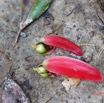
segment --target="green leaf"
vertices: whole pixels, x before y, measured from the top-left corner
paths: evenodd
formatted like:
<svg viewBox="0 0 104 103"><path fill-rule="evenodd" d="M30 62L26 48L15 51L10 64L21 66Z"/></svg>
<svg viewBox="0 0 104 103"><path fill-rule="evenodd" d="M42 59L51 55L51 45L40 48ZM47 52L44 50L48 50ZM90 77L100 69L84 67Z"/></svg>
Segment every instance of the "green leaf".
<svg viewBox="0 0 104 103"><path fill-rule="evenodd" d="M33 5L29 12L27 17L25 21L23 23L20 28L23 29L24 28L32 22L40 17L48 8L50 4L53 0L35 0Z"/></svg>
<svg viewBox="0 0 104 103"><path fill-rule="evenodd" d="M36 0L36 1L29 13L28 18L32 19L36 19L37 18L48 9L49 5L53 0Z"/></svg>
<svg viewBox="0 0 104 103"><path fill-rule="evenodd" d="M31 9L34 4L36 0L23 0L22 7L22 19L20 25L20 30L21 30L26 26L24 22L25 22Z"/></svg>
<svg viewBox="0 0 104 103"><path fill-rule="evenodd" d="M48 8L50 4L53 0L23 0L22 13L22 22L20 24L20 29L16 38L15 43L16 44L18 42L20 34L23 29L25 29L26 25L27 26L35 20L39 18Z"/></svg>
<svg viewBox="0 0 104 103"><path fill-rule="evenodd" d="M36 0L23 0L22 7L22 22L25 21L31 8L31 7L35 1Z"/></svg>

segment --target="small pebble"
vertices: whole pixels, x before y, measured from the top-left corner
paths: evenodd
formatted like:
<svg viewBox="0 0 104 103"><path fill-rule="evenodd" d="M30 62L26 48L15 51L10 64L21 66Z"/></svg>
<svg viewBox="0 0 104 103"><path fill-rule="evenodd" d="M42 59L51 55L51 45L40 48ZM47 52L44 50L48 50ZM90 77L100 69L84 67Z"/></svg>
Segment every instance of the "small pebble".
<svg viewBox="0 0 104 103"><path fill-rule="evenodd" d="M20 33L21 37L25 38L26 37L27 37L26 33L22 32Z"/></svg>

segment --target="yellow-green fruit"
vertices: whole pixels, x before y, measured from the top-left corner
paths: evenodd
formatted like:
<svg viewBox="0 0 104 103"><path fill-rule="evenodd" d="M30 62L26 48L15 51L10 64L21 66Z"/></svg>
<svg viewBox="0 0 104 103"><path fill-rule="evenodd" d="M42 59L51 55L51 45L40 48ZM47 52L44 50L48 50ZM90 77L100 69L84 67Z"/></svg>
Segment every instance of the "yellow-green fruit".
<svg viewBox="0 0 104 103"><path fill-rule="evenodd" d="M37 44L35 49L36 49L37 52L41 54L43 54L47 52L47 50L44 45L45 44Z"/></svg>
<svg viewBox="0 0 104 103"><path fill-rule="evenodd" d="M43 67L39 67L38 70L39 75L41 73L47 73L47 70Z"/></svg>

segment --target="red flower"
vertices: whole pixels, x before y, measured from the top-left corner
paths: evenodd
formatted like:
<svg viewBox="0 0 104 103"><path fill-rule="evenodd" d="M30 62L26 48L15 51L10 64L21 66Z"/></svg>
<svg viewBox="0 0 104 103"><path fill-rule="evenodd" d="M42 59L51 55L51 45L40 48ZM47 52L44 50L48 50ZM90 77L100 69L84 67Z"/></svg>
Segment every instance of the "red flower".
<svg viewBox="0 0 104 103"><path fill-rule="evenodd" d="M100 72L94 67L84 62L70 57L60 56L54 56L56 57L52 57L47 59L43 62L41 66L45 67L43 68L52 73L63 75L68 76L70 76L76 78L84 79L87 80L100 81L102 80L102 76ZM41 67L37 68L38 72L39 70L39 68ZM47 72L45 71L45 73L49 73Z"/></svg>
<svg viewBox="0 0 104 103"><path fill-rule="evenodd" d="M55 35L49 35L45 36L40 40L41 41L34 46L33 44L33 48L35 48L37 52L43 54L43 53L47 53L48 51L48 53L53 50L53 47L57 47L61 48L65 50L68 50L78 55L82 55L83 53L82 49L76 44L73 42L63 37Z"/></svg>

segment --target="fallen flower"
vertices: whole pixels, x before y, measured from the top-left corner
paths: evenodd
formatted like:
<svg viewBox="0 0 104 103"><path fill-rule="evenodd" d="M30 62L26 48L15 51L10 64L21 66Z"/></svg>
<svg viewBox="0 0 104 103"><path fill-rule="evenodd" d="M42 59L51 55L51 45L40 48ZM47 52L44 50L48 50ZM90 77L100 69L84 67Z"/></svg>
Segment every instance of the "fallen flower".
<svg viewBox="0 0 104 103"><path fill-rule="evenodd" d="M70 51L80 56L81 54L82 56L83 52L81 48L76 44L70 40L69 40L66 38L60 36L54 35L46 35L48 36L44 36L37 44L31 46L39 53L42 54L48 53L48 54L53 52L56 46L57 47L62 48L62 49Z"/></svg>
<svg viewBox="0 0 104 103"><path fill-rule="evenodd" d="M94 67L84 62L70 57L60 56L54 56L56 57L51 57L47 59L39 66L35 69L33 70L38 71L39 75L40 73L40 67L43 67L44 69L43 73L42 71L43 74L47 72L46 71L57 74L62 75L68 76L72 77L77 78L88 80L97 81L95 82L100 81L102 80L102 76L100 72Z"/></svg>

